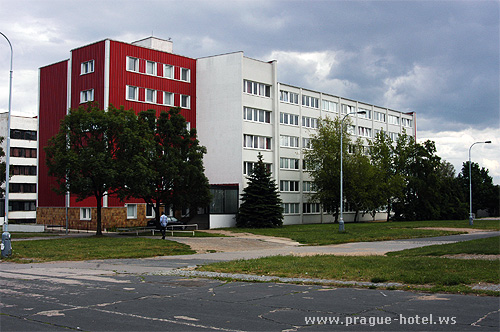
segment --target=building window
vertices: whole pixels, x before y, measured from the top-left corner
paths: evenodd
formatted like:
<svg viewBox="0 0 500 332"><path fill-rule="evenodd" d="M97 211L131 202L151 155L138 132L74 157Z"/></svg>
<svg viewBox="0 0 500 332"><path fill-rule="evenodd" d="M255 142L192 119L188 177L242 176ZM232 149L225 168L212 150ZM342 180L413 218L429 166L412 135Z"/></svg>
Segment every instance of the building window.
<svg viewBox="0 0 500 332"><path fill-rule="evenodd" d="M284 169L299 170L300 168L299 163L299 159L291 158L285 158L281 157L280 160L280 169Z"/></svg>
<svg viewBox="0 0 500 332"><path fill-rule="evenodd" d="M314 182L310 181L304 181L303 184L303 192L316 192L316 187Z"/></svg>
<svg viewBox="0 0 500 332"><path fill-rule="evenodd" d="M94 90L92 89L87 90L81 91L80 96L80 103L84 103L89 102L94 100Z"/></svg>
<svg viewBox="0 0 500 332"><path fill-rule="evenodd" d="M353 106L342 104L341 107L341 114L346 114L350 113L355 112L355 106Z"/></svg>
<svg viewBox="0 0 500 332"><path fill-rule="evenodd" d="M138 87L132 86L127 86L127 100L132 100L137 101L138 99Z"/></svg>
<svg viewBox="0 0 500 332"><path fill-rule="evenodd" d="M318 203L303 203L303 213L306 214L316 214L320 213L320 204Z"/></svg>
<svg viewBox="0 0 500 332"><path fill-rule="evenodd" d="M82 62L81 65L81 75L82 75L94 72L94 60L89 60L91 61Z"/></svg>
<svg viewBox="0 0 500 332"><path fill-rule="evenodd" d="M266 84L251 81L247 80L244 80L244 92L255 95L267 97L270 97L271 86Z"/></svg>
<svg viewBox="0 0 500 332"><path fill-rule="evenodd" d="M172 65L166 65L166 63L163 67L163 77L167 78L171 78L172 79L174 77L173 72L174 74L174 70Z"/></svg>
<svg viewBox="0 0 500 332"><path fill-rule="evenodd" d="M37 175L37 171L36 173L37 167L35 166L21 166L13 165L12 167L13 171L13 175L26 175L30 176L33 175Z"/></svg>
<svg viewBox="0 0 500 332"><path fill-rule="evenodd" d="M139 58L127 57L127 70L137 72L139 72Z"/></svg>
<svg viewBox="0 0 500 332"><path fill-rule="evenodd" d="M399 117L392 115L388 115L388 123L391 124L395 125L399 125L400 123Z"/></svg>
<svg viewBox="0 0 500 332"><path fill-rule="evenodd" d="M371 110L366 109L362 108L357 109L360 111L364 111L366 113L364 114L357 113L358 117L359 118L371 119Z"/></svg>
<svg viewBox="0 0 500 332"><path fill-rule="evenodd" d="M406 127L412 127L412 120L410 119L402 118L401 121L402 121L402 125Z"/></svg>
<svg viewBox="0 0 500 332"><path fill-rule="evenodd" d="M150 204L146 204L146 218L155 218L155 214L154 205Z"/></svg>
<svg viewBox="0 0 500 332"><path fill-rule="evenodd" d="M91 208L80 208L80 220L91 220Z"/></svg>
<svg viewBox="0 0 500 332"><path fill-rule="evenodd" d="M337 103L335 102L326 100L322 100L322 110L332 112L337 112Z"/></svg>
<svg viewBox="0 0 500 332"><path fill-rule="evenodd" d="M9 183L9 191L12 193L36 193L36 184L32 183Z"/></svg>
<svg viewBox="0 0 500 332"><path fill-rule="evenodd" d="M249 148L260 149L271 150L271 138L269 137L260 136L252 135L244 135L244 147Z"/></svg>
<svg viewBox="0 0 500 332"><path fill-rule="evenodd" d="M298 192L300 191L299 186L299 181L280 180L280 191L283 192Z"/></svg>
<svg viewBox="0 0 500 332"><path fill-rule="evenodd" d="M299 146L299 137L283 135L280 135L280 146L283 147L287 147L298 148Z"/></svg>
<svg viewBox="0 0 500 332"><path fill-rule="evenodd" d="M150 89L146 89L145 96L145 101L151 103L156 103L156 90Z"/></svg>
<svg viewBox="0 0 500 332"><path fill-rule="evenodd" d="M314 129L318 128L318 119L314 118L308 117L303 116L302 119L302 126L308 128L312 128Z"/></svg>
<svg viewBox="0 0 500 332"><path fill-rule="evenodd" d="M179 105L183 108L185 108L189 109L190 107L190 96L186 95L181 95L181 105Z"/></svg>
<svg viewBox="0 0 500 332"><path fill-rule="evenodd" d="M37 132L35 131L27 130L11 129L10 132L10 138L12 139L31 140L37 140Z"/></svg>
<svg viewBox="0 0 500 332"><path fill-rule="evenodd" d="M280 123L283 124L297 126L299 125L299 116L294 114L285 113L281 112L280 115Z"/></svg>
<svg viewBox="0 0 500 332"><path fill-rule="evenodd" d="M137 219L137 204L126 204L127 214L127 219Z"/></svg>
<svg viewBox="0 0 500 332"><path fill-rule="evenodd" d="M261 110L248 107L244 107L244 113L243 115L245 120L256 122L266 123L270 123L271 116L271 112L269 111Z"/></svg>
<svg viewBox="0 0 500 332"><path fill-rule="evenodd" d="M374 114L374 120L382 122L384 122L385 124L386 120L386 114L384 113L379 112L375 111Z"/></svg>
<svg viewBox="0 0 500 332"><path fill-rule="evenodd" d="M280 101L289 103L298 104L299 95L297 93L287 92L289 91L280 90Z"/></svg>
<svg viewBox="0 0 500 332"><path fill-rule="evenodd" d="M173 93L169 92L163 92L163 103L164 105L173 106L173 102L174 100L173 95L174 97Z"/></svg>
<svg viewBox="0 0 500 332"><path fill-rule="evenodd" d="M305 149L310 149L312 148L311 143L311 138L302 138L302 148Z"/></svg>
<svg viewBox="0 0 500 332"><path fill-rule="evenodd" d="M210 214L235 214L238 210L238 186L211 186L210 191L212 196L212 200L210 204Z"/></svg>
<svg viewBox="0 0 500 332"><path fill-rule="evenodd" d="M156 75L156 70L157 66L156 62L150 61L146 61L146 74L152 75Z"/></svg>
<svg viewBox="0 0 500 332"><path fill-rule="evenodd" d="M251 175L253 171L257 164L257 162L244 162L243 167L243 174L247 175ZM270 163L264 163L267 170L270 174L272 171L272 164Z"/></svg>
<svg viewBox="0 0 500 332"><path fill-rule="evenodd" d="M190 70L185 68L181 68L181 81L190 82Z"/></svg>
<svg viewBox="0 0 500 332"><path fill-rule="evenodd" d="M33 148L13 148L11 147L10 149L12 158L13 157L28 158L37 158L37 150Z"/></svg>
<svg viewBox="0 0 500 332"><path fill-rule="evenodd" d="M283 213L286 214L298 214L300 213L299 208L299 203L282 203Z"/></svg>
<svg viewBox="0 0 500 332"><path fill-rule="evenodd" d="M387 134L393 142L395 142L399 136L399 134L394 132L388 132Z"/></svg>
<svg viewBox="0 0 500 332"><path fill-rule="evenodd" d="M305 95L302 95L302 105L305 106L315 108L319 108L319 99L317 98Z"/></svg>
<svg viewBox="0 0 500 332"><path fill-rule="evenodd" d="M368 128L359 126L358 129L358 135L363 137L367 137L371 138L372 136L372 132L371 128Z"/></svg>
<svg viewBox="0 0 500 332"><path fill-rule="evenodd" d="M9 203L9 211L36 211L36 201L24 201L10 200Z"/></svg>

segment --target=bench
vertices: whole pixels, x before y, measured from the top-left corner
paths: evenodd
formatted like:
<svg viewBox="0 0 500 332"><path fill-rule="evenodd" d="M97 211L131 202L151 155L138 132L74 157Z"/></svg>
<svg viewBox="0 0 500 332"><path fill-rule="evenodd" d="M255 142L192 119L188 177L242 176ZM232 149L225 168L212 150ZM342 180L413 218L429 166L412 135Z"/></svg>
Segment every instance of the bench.
<svg viewBox="0 0 500 332"><path fill-rule="evenodd" d="M188 224L184 225L180 224L175 224L177 225L167 225L166 230L166 232L170 232L171 236L173 236L174 232L188 233L192 233L192 236L194 236L196 231L198 230L198 224ZM153 230L153 236L155 231L161 231L160 230ZM188 229L188 228L192 228L193 229Z"/></svg>
<svg viewBox="0 0 500 332"><path fill-rule="evenodd" d="M154 235L155 228L153 227L131 227L129 228L118 228L115 230L119 233L124 234L128 234L135 233L136 235L140 235L138 234L141 233L151 230L152 231L152 235Z"/></svg>

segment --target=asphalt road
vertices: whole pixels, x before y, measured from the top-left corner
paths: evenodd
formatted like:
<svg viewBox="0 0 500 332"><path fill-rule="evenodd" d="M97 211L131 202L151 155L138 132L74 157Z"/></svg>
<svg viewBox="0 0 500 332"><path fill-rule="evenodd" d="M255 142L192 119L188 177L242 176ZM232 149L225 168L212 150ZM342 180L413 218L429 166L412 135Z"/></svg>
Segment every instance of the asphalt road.
<svg viewBox="0 0 500 332"><path fill-rule="evenodd" d="M421 293L374 289L338 288L328 286L287 284L274 282L264 283L230 282L197 277L191 278L171 274L179 267L191 266L215 261L257 257L265 255L294 253L340 253L376 251L383 252L439 243L445 243L498 235L498 232L450 237L379 242L317 247L285 246L247 251L153 258L29 264L0 263L0 331L55 331L70 330L93 331L329 331L407 331L500 331L500 302L498 297Z"/></svg>

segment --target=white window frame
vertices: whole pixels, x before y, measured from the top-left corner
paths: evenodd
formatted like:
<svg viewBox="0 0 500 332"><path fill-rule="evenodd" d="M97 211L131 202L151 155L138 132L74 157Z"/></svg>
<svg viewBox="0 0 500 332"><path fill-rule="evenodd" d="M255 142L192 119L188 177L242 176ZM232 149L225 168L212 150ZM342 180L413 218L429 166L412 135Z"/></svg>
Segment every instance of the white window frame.
<svg viewBox="0 0 500 332"><path fill-rule="evenodd" d="M306 95L302 95L302 106L304 106L319 109L319 98L314 97Z"/></svg>
<svg viewBox="0 0 500 332"><path fill-rule="evenodd" d="M81 91L80 96L80 103L84 103L94 101L94 89L91 89L87 90Z"/></svg>
<svg viewBox="0 0 500 332"><path fill-rule="evenodd" d="M127 62L126 67L127 65L127 71L138 72L139 72L140 68L139 62L139 58L138 58L127 56ZM130 65L133 64L133 66Z"/></svg>
<svg viewBox="0 0 500 332"><path fill-rule="evenodd" d="M256 82L248 80L244 80L243 88L243 92L263 97L267 97L270 98L271 96L271 85Z"/></svg>
<svg viewBox="0 0 500 332"><path fill-rule="evenodd" d="M245 161L243 165L243 174L248 175L250 175L257 164L257 162L255 162ZM269 173L272 173L272 164L270 163L264 163Z"/></svg>
<svg viewBox="0 0 500 332"><path fill-rule="evenodd" d="M145 101L149 103L156 103L157 97L157 91L153 89L145 89ZM152 93L152 98L148 98L148 94L151 93Z"/></svg>
<svg viewBox="0 0 500 332"><path fill-rule="evenodd" d="M180 106L181 108L190 109L190 96L188 95L180 95Z"/></svg>
<svg viewBox="0 0 500 332"><path fill-rule="evenodd" d="M280 180L280 192L300 192L300 185L299 181L289 180Z"/></svg>
<svg viewBox="0 0 500 332"><path fill-rule="evenodd" d="M300 204L298 203L282 203L283 213L283 214L287 215L296 214L300 214Z"/></svg>
<svg viewBox="0 0 500 332"><path fill-rule="evenodd" d="M311 142L311 138L309 138L303 137L302 140L302 148L305 149L312 149Z"/></svg>
<svg viewBox="0 0 500 332"><path fill-rule="evenodd" d="M91 208L85 207L81 208L80 209L80 220L91 220Z"/></svg>
<svg viewBox="0 0 500 332"><path fill-rule="evenodd" d="M363 111L367 113L363 114L358 113L358 118L372 119L371 118L371 110L363 108L358 108L358 111Z"/></svg>
<svg viewBox="0 0 500 332"><path fill-rule="evenodd" d="M305 116L302 116L302 126L306 128L308 128L317 129L318 127L318 120L319 119Z"/></svg>
<svg viewBox="0 0 500 332"><path fill-rule="evenodd" d="M386 114L381 112L375 111L374 112L374 120L377 121L385 123L386 121Z"/></svg>
<svg viewBox="0 0 500 332"><path fill-rule="evenodd" d="M299 148L299 137L296 136L280 135L280 147Z"/></svg>
<svg viewBox="0 0 500 332"><path fill-rule="evenodd" d="M295 158L290 158L280 157L280 169L293 170L300 170L300 160Z"/></svg>
<svg viewBox="0 0 500 332"><path fill-rule="evenodd" d="M280 124L288 125L293 126L299 126L299 115L288 113L280 112Z"/></svg>
<svg viewBox="0 0 500 332"><path fill-rule="evenodd" d="M271 111L261 110L263 109L257 109L249 107L244 107L243 110L243 118L248 121L262 123L271 123Z"/></svg>
<svg viewBox="0 0 500 332"><path fill-rule="evenodd" d="M146 204L145 215L146 213L146 218L155 218L155 205L150 204ZM152 214L150 215L148 215L148 208L151 207L151 210Z"/></svg>
<svg viewBox="0 0 500 332"><path fill-rule="evenodd" d="M322 110L330 112L335 112L335 114L338 110L337 105L339 104L336 102L323 99L322 102Z"/></svg>
<svg viewBox="0 0 500 332"><path fill-rule="evenodd" d="M174 66L166 64L164 64L163 67L163 77L173 79L174 77ZM167 73L170 73L170 75L167 75Z"/></svg>
<svg viewBox="0 0 500 332"><path fill-rule="evenodd" d="M321 208L319 203L303 203L303 214L320 214L321 212Z"/></svg>
<svg viewBox="0 0 500 332"><path fill-rule="evenodd" d="M186 68L181 68L180 71L180 80L186 82L190 82L190 71L191 73L190 69ZM182 76L186 76L185 78Z"/></svg>
<svg viewBox="0 0 500 332"><path fill-rule="evenodd" d="M163 94L163 104L169 106L173 106L174 104L174 95L173 93L164 91Z"/></svg>
<svg viewBox="0 0 500 332"><path fill-rule="evenodd" d="M126 211L127 217L127 219L137 219L137 204L125 204ZM129 213L129 208L132 208L132 214Z"/></svg>
<svg viewBox="0 0 500 332"><path fill-rule="evenodd" d="M315 192L316 192L316 190L315 183L312 181L303 181L303 188L302 188L304 193Z"/></svg>
<svg viewBox="0 0 500 332"><path fill-rule="evenodd" d="M298 105L299 104L298 100L299 94L283 90L280 90L280 101L287 103L296 104Z"/></svg>
<svg viewBox="0 0 500 332"><path fill-rule="evenodd" d="M272 148L272 141L271 137L260 136L254 135L250 135L244 134L244 140L243 142L244 148L254 149L267 150L271 150Z"/></svg>
<svg viewBox="0 0 500 332"><path fill-rule="evenodd" d="M135 86L126 85L126 99L129 100L134 101L138 101L139 97L139 88ZM132 90L130 89L133 89L134 93L134 94L132 97L130 93Z"/></svg>
<svg viewBox="0 0 500 332"><path fill-rule="evenodd" d="M388 124L395 125L400 125L400 118L398 116L392 115L389 114L388 117Z"/></svg>
<svg viewBox="0 0 500 332"><path fill-rule="evenodd" d="M157 74L157 63L153 61L146 60L146 73L147 75L151 75L156 76Z"/></svg>
<svg viewBox="0 0 500 332"><path fill-rule="evenodd" d="M81 63L81 75L89 74L94 72L94 60L90 60Z"/></svg>

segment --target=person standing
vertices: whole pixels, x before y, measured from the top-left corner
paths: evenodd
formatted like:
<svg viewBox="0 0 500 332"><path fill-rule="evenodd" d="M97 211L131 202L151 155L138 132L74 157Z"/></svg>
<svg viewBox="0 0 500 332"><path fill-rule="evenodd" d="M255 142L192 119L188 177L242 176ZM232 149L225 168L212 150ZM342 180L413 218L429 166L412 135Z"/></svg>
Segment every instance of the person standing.
<svg viewBox="0 0 500 332"><path fill-rule="evenodd" d="M163 212L160 218L160 222L162 237L163 241L165 238L166 232L166 228L168 223L168 219L164 212Z"/></svg>

